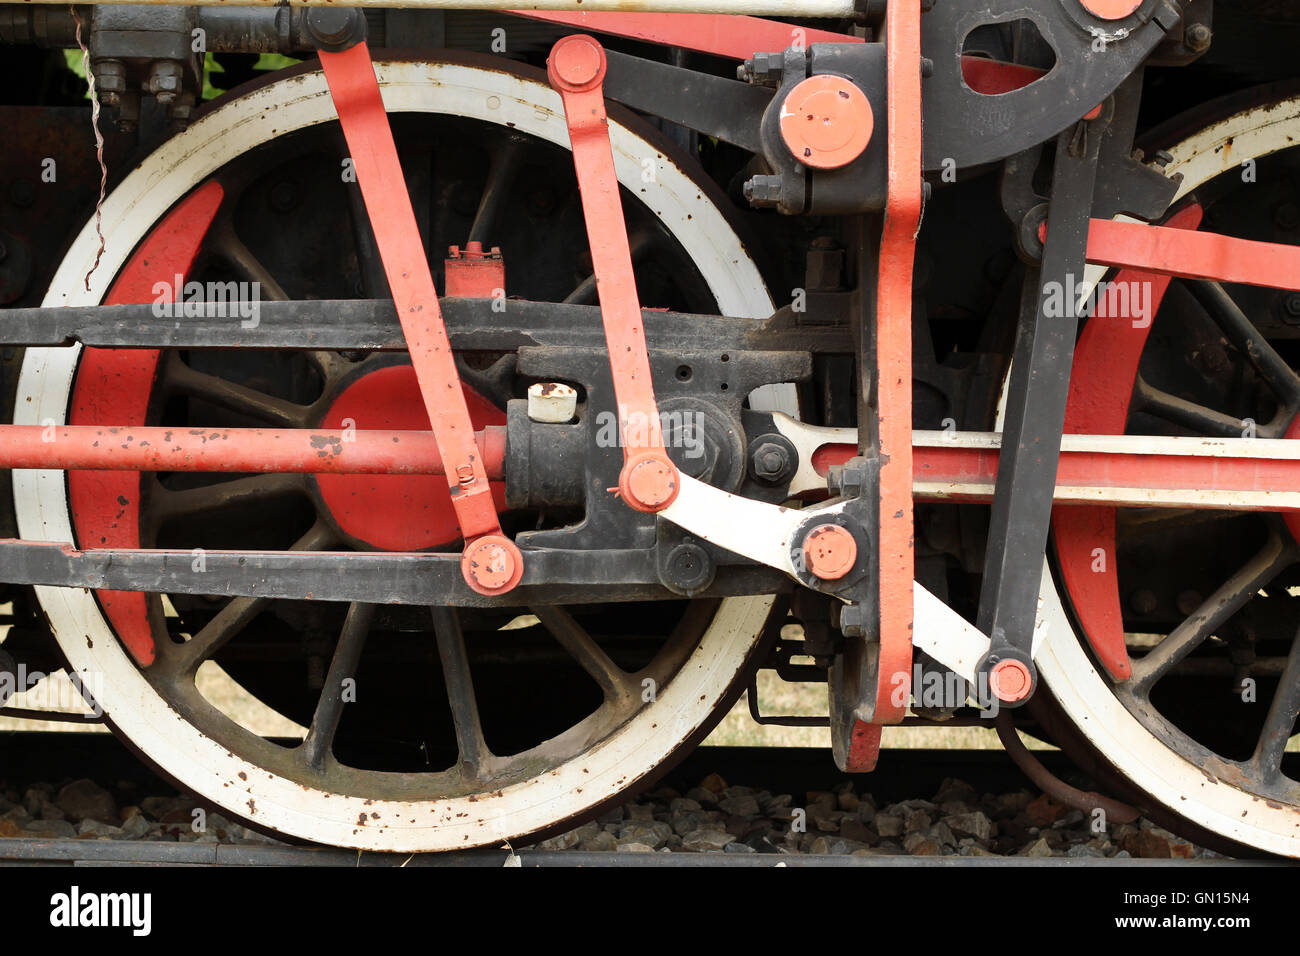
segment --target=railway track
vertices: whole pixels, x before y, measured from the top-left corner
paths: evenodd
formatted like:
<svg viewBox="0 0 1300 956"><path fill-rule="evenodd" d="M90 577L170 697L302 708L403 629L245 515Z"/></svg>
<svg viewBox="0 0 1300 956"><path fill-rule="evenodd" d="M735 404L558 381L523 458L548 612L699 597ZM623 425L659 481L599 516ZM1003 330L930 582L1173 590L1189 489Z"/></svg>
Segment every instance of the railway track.
<svg viewBox="0 0 1300 956"><path fill-rule="evenodd" d="M1249 863L1205 851L1145 822L1108 828L1105 838L1086 833L1088 820L1038 794L1003 751L893 750L884 755L891 772L866 780L838 771L824 750L805 748L706 747L695 750L652 788L587 824L537 844L441 854L379 853L279 843L201 809L138 761L116 738L101 734L13 733L4 738L0 789L1 825L0 865L106 866L399 867L601 866L628 867L904 866L922 868L964 866L1226 866ZM1076 783L1090 785L1059 751L1039 752L1045 768ZM93 820L76 802L108 800ZM65 785L79 792L67 799ZM196 830L191 815L205 822ZM67 774L76 766L77 784Z"/></svg>

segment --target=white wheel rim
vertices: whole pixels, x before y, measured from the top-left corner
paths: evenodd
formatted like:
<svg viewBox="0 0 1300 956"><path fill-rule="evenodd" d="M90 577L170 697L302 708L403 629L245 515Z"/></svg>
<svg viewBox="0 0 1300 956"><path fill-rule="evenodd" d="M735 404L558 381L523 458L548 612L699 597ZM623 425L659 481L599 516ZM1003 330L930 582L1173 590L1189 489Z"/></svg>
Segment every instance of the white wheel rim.
<svg viewBox="0 0 1300 956"><path fill-rule="evenodd" d="M117 729L185 788L259 825L306 839L364 849L406 851L469 848L536 831L602 803L660 764L719 706L761 632L772 603L771 596L725 599L694 651L656 699L596 746L542 775L486 796L425 801L379 801L316 790L242 759L196 729L162 699L140 673L106 623L91 592L39 586L37 596L71 668L99 691L103 708ZM97 305L135 246L180 198L227 162L271 138L336 119L322 73L315 71L286 77L217 107L151 155L107 198L102 211L107 247L87 292L83 282L99 248L92 224L87 224L62 262L43 304L50 306ZM766 317L774 307L754 263L717 207L672 163L659 163L653 181L642 182L643 159L660 156L654 147L613 120L609 130L620 181L658 217L692 257L726 316ZM389 61L375 64L388 111L444 113L505 125L568 148L568 137L560 97L546 85L502 71L461 64ZM14 423L65 422L79 348L27 350L19 381ZM63 542L74 540L63 472L23 470L12 474L19 531L22 538Z"/></svg>
<svg viewBox="0 0 1300 956"><path fill-rule="evenodd" d="M1144 792L1195 824L1249 846L1277 854L1300 857L1300 811L1264 800L1215 777L1160 741L1124 707L1093 664L1070 621L1050 568L1045 562L1039 606L1040 624L1046 628L1046 640L1036 659L1041 674L1070 720L1105 758ZM1249 158L1259 159L1300 142L1300 97L1272 105L1243 111L1203 130L1172 148L1167 174L1183 173L1178 199ZM998 409L997 428L1002 429L1004 405Z"/></svg>

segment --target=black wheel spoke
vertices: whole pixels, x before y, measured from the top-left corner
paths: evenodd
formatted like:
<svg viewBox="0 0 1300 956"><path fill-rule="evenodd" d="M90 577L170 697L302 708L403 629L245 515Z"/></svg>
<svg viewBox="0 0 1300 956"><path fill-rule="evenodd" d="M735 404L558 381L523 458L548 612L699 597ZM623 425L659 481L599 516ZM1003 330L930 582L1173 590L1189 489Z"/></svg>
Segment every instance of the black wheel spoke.
<svg viewBox="0 0 1300 956"><path fill-rule="evenodd" d="M531 608L532 612L549 632L599 686L607 700L622 702L630 699L635 695L632 677L616 665L590 635L564 608L553 606L539 606Z"/></svg>
<svg viewBox="0 0 1300 956"><path fill-rule="evenodd" d="M373 232L358 183L348 183L346 190L354 243L362 285L363 293L372 298L389 298L391 294Z"/></svg>
<svg viewBox="0 0 1300 956"><path fill-rule="evenodd" d="M431 611L444 680L455 729L461 774L469 780L480 776L490 755L482 731L463 633L455 608L433 607Z"/></svg>
<svg viewBox="0 0 1300 956"><path fill-rule="evenodd" d="M1180 425L1204 436L1241 438L1248 424L1241 420L1171 394L1154 387L1140 377L1134 391L1134 410L1151 414L1173 424ZM1257 427L1256 434L1260 437L1269 437L1263 427Z"/></svg>
<svg viewBox="0 0 1300 956"><path fill-rule="evenodd" d="M506 206L510 186L514 179L522 156L521 142L510 136L500 150L494 151L485 184L469 235L469 240L487 244L493 240L500 211Z"/></svg>
<svg viewBox="0 0 1300 956"><path fill-rule="evenodd" d="M307 427L312 413L311 406L300 405L192 368L177 359L168 364L165 384L174 392L185 395L268 424L283 427Z"/></svg>
<svg viewBox="0 0 1300 956"><path fill-rule="evenodd" d="M246 281L258 283L261 298L267 300L286 301L290 298L271 273L237 236L228 217L222 217L209 234L208 248L219 256L243 276Z"/></svg>
<svg viewBox="0 0 1300 956"><path fill-rule="evenodd" d="M211 658L232 639L244 630L251 621L269 605L271 599L242 596L231 599L200 631L193 635L189 641L167 654L167 669L176 673L193 673L205 661ZM324 550L336 541L335 533L324 523L319 522L292 546L290 550L299 551Z"/></svg>
<svg viewBox="0 0 1300 956"><path fill-rule="evenodd" d="M1229 341L1247 358L1263 380L1286 405L1300 405L1300 377L1278 353L1220 284L1212 281L1200 280L1187 283L1189 290Z"/></svg>
<svg viewBox="0 0 1300 956"><path fill-rule="evenodd" d="M173 490L156 483L151 500L151 518L160 525L177 519L218 512L252 503L307 494L306 477L295 473L268 473L248 476L193 488Z"/></svg>
<svg viewBox="0 0 1300 956"><path fill-rule="evenodd" d="M1199 646L1228 620L1258 592L1295 561L1294 546L1286 544L1278 534L1272 534L1265 546L1201 604L1188 618L1143 657L1133 662L1132 688L1136 694L1145 695L1176 664Z"/></svg>
<svg viewBox="0 0 1300 956"><path fill-rule="evenodd" d="M1300 633L1294 639L1266 718L1252 761L1256 771L1266 778L1272 780L1281 776L1281 764L1282 758L1300 712Z"/></svg>
<svg viewBox="0 0 1300 956"><path fill-rule="evenodd" d="M652 231L643 229L632 234L628 239L633 265L641 264L654 247L655 236ZM563 300L564 304L595 304L597 300L597 286L595 274L590 274Z"/></svg>
<svg viewBox="0 0 1300 956"><path fill-rule="evenodd" d="M377 608L372 604L353 603L349 607L309 729L302 745L302 757L310 767L319 771L324 768L326 758L332 751L333 743L344 707L344 682L355 677L356 671L365 642L373 622Z"/></svg>

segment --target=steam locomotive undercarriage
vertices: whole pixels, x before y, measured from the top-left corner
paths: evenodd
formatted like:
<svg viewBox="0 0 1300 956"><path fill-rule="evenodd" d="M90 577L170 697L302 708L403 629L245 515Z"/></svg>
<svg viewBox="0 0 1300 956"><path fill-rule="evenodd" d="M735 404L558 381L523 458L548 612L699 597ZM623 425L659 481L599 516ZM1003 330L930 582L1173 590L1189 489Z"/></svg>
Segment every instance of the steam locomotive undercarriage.
<svg viewBox="0 0 1300 956"><path fill-rule="evenodd" d="M1020 761L1017 727L1061 745L1112 789L1113 798L1053 785L1059 798L1120 821L1135 804L1173 827L1237 848L1300 857L1300 771L1286 751L1300 713L1300 190L1300 92L1288 52L1300 15L1267 0L822 0L499 4L409 0L400 7L113 4L0 6L2 117L12 143L0 160L0 469L0 597L11 606L0 669L66 667L119 736L182 786L254 826L307 840L388 851L467 848L558 832L644 785L708 733L763 669L828 686L829 716L762 720L823 724L842 770L889 772L880 729L905 722L994 725ZM214 666L303 731L293 739L261 737L200 691L199 668Z"/></svg>

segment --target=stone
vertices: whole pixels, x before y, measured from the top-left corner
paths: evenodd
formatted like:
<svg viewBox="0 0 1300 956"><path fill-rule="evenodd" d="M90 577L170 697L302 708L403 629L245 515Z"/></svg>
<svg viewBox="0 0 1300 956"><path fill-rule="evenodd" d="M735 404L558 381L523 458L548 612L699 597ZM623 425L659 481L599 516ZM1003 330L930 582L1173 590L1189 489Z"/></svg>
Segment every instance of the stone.
<svg viewBox="0 0 1300 956"><path fill-rule="evenodd" d="M90 779L80 779L63 787L59 792L56 803L69 822L78 823L84 819L91 819L107 823L112 823L118 820L116 804L111 794Z"/></svg>
<svg viewBox="0 0 1300 956"><path fill-rule="evenodd" d="M616 852L647 853L651 853L655 852L653 847L643 843L637 842L624 842L620 841L616 847Z"/></svg>
<svg viewBox="0 0 1300 956"><path fill-rule="evenodd" d="M732 815L727 817L723 823L723 829L739 838L746 836L755 826L755 818L751 816L744 816Z"/></svg>
<svg viewBox="0 0 1300 956"><path fill-rule="evenodd" d="M726 844L723 848L723 853L740 854L754 853L757 852L754 847L742 842L734 842Z"/></svg>
<svg viewBox="0 0 1300 956"><path fill-rule="evenodd" d="M153 819L161 821L167 813L180 808L188 809L193 807L192 801L181 797L147 797L139 802L139 806L142 811Z"/></svg>
<svg viewBox="0 0 1300 956"><path fill-rule="evenodd" d="M705 827L705 825L711 822L706 814L702 810L673 816L669 821L673 832L683 836L691 832Z"/></svg>
<svg viewBox="0 0 1300 956"><path fill-rule="evenodd" d="M1068 812L1068 808L1054 801L1047 794L1043 794L1025 806L1025 814L1032 823L1039 827L1049 827Z"/></svg>
<svg viewBox="0 0 1300 956"><path fill-rule="evenodd" d="M701 828L682 836L682 845L683 849L694 852L705 852L722 850L729 843L734 842L734 835L722 830Z"/></svg>
<svg viewBox="0 0 1300 956"><path fill-rule="evenodd" d="M765 834L755 833L747 837L743 842L757 852L769 854L780 853L780 849L770 836Z"/></svg>
<svg viewBox="0 0 1300 956"><path fill-rule="evenodd" d="M867 824L856 818L847 818L841 821L840 833L844 838L858 842L868 846L873 846L879 842L879 836Z"/></svg>
<svg viewBox="0 0 1300 956"><path fill-rule="evenodd" d="M627 820L636 821L650 821L654 820L654 807L650 805L634 804L629 804L624 808Z"/></svg>
<svg viewBox="0 0 1300 956"><path fill-rule="evenodd" d="M808 820L816 829L826 832L838 832L840 828L840 822L843 818L843 811L829 811L824 809L824 804L808 808Z"/></svg>
<svg viewBox="0 0 1300 956"><path fill-rule="evenodd" d="M1052 850L1045 839L1039 838L1039 839L1027 845L1019 851L1019 856L1034 857L1048 857L1052 856Z"/></svg>
<svg viewBox="0 0 1300 956"><path fill-rule="evenodd" d="M1066 852L1066 856L1072 858L1104 858L1105 854L1095 847L1089 844L1077 844L1069 848Z"/></svg>
<svg viewBox="0 0 1300 956"><path fill-rule="evenodd" d="M1000 854L976 845L962 848L962 855L988 857L998 857Z"/></svg>
<svg viewBox="0 0 1300 956"><path fill-rule="evenodd" d="M723 811L731 815L749 817L757 816L760 812L760 808L757 799L750 795L741 795L737 796L729 796L719 800L718 806Z"/></svg>
<svg viewBox="0 0 1300 956"><path fill-rule="evenodd" d="M954 834L970 836L983 843L987 843L992 837L993 833L993 824L986 815L979 811L955 814L947 817L945 822Z"/></svg>
<svg viewBox="0 0 1300 956"><path fill-rule="evenodd" d="M910 833L921 832L929 829L933 822L929 814L923 810L915 810L907 816L905 826L905 832Z"/></svg>
<svg viewBox="0 0 1300 956"><path fill-rule="evenodd" d="M672 833L672 829L668 824L657 821L652 821L647 824L636 824L625 826L618 835L618 841L620 845L624 843L641 843L649 846L653 849L658 849L666 844Z"/></svg>
<svg viewBox="0 0 1300 956"><path fill-rule="evenodd" d="M578 846L578 850L593 852L611 852L617 849L618 842L614 835L606 831L602 830L593 836L580 842Z"/></svg>
<svg viewBox="0 0 1300 956"><path fill-rule="evenodd" d="M579 838L577 830L571 830L557 836L545 840L538 844L538 848L542 850L566 850L575 848L579 842Z"/></svg>
<svg viewBox="0 0 1300 956"><path fill-rule="evenodd" d="M22 836L52 839L71 839L77 836L75 827L65 820L41 820L39 821L32 821L23 828Z"/></svg>
<svg viewBox="0 0 1300 956"><path fill-rule="evenodd" d="M703 807L707 808L716 807L718 798L716 793L701 787L697 787L688 790L685 796L696 801Z"/></svg>
<svg viewBox="0 0 1300 956"><path fill-rule="evenodd" d="M77 826L77 836L82 837L90 837L100 839L113 839L122 837L122 832L120 828L101 823L95 820L86 819L81 821Z"/></svg>
<svg viewBox="0 0 1300 956"><path fill-rule="evenodd" d="M840 810L852 813L856 813L861 803L861 799L851 789L837 794L837 803Z"/></svg>
<svg viewBox="0 0 1300 956"><path fill-rule="evenodd" d="M996 797L995 802L999 809L1017 812L1025 809L1032 800L1032 795L1024 791L1020 791L1015 793L1001 794Z"/></svg>
<svg viewBox="0 0 1300 956"><path fill-rule="evenodd" d="M1136 858L1172 858L1173 855L1169 841L1156 830L1139 830L1121 837L1119 844L1122 850Z"/></svg>
<svg viewBox="0 0 1300 956"><path fill-rule="evenodd" d="M0 837L7 838L17 837L23 832L21 827L14 821L0 817Z"/></svg>
<svg viewBox="0 0 1300 956"><path fill-rule="evenodd" d="M141 813L137 812L126 820L120 828L121 838L131 840L143 839L153 828L151 822Z"/></svg>
<svg viewBox="0 0 1300 956"><path fill-rule="evenodd" d="M724 779L718 773L713 773L704 778L700 783L700 788L715 794L720 794L727 789L727 785Z"/></svg>
<svg viewBox="0 0 1300 956"><path fill-rule="evenodd" d="M953 832L945 822L941 821L932 826L927 832L925 836L942 846L955 847L958 842Z"/></svg>
<svg viewBox="0 0 1300 956"><path fill-rule="evenodd" d="M676 815L694 811L699 811L703 808L698 801L690 798L679 797L671 800L669 803L669 809L672 815Z"/></svg>
<svg viewBox="0 0 1300 956"><path fill-rule="evenodd" d="M904 822L902 818L890 813L877 813L874 818L875 831L882 837L892 837L901 836L904 831Z"/></svg>

